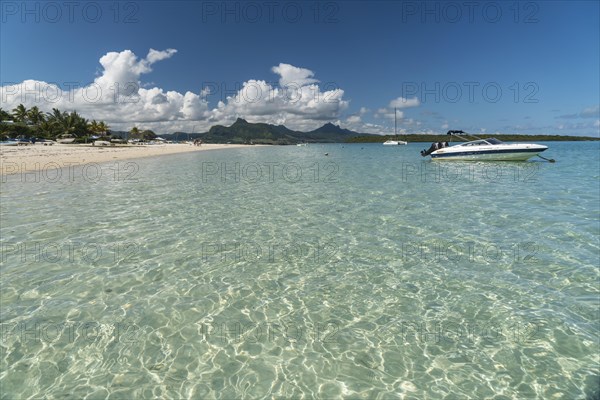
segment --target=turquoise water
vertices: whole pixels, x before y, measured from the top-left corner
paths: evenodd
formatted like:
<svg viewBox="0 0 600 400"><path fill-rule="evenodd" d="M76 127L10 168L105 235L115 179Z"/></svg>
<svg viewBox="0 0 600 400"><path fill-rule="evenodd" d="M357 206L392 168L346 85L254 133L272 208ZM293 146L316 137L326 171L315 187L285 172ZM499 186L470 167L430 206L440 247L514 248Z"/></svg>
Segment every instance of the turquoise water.
<svg viewBox="0 0 600 400"><path fill-rule="evenodd" d="M599 236L600 174L599 143L550 143L545 155L558 162L498 163L449 163L425 161L419 154L425 143L391 148L378 145L310 145L306 147L260 147L182 154L3 178L0 209L2 253L1 280L0 398L7 399L47 397L99 398L383 398L498 398L595 398L600 384L599 311Z"/></svg>

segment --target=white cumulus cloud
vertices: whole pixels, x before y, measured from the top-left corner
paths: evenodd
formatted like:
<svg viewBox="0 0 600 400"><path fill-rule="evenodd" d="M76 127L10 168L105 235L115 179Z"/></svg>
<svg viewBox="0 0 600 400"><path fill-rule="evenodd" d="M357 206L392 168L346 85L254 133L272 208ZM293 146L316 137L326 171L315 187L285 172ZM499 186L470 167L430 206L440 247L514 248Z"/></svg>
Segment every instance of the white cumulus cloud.
<svg viewBox="0 0 600 400"><path fill-rule="evenodd" d="M415 97L408 99L401 97L397 97L399 98L393 99L389 102L388 107L379 108L374 115L377 118L382 118L387 119L393 121L395 118L400 124L412 125L418 122L411 119L404 119L404 111L398 109L408 108L412 107L416 107L420 105L419 99Z"/></svg>
<svg viewBox="0 0 600 400"><path fill-rule="evenodd" d="M289 64L281 63L277 66L272 67L272 71L280 76L279 83L281 87L292 86L303 86L312 84L318 82L318 80L312 78L315 74L310 70L303 68L296 67Z"/></svg>
<svg viewBox="0 0 600 400"><path fill-rule="evenodd" d="M410 99L402 98L404 97L399 97L395 99L394 99L389 103L389 107L392 108L404 108L415 107L420 105L420 100L416 97Z"/></svg>
<svg viewBox="0 0 600 400"><path fill-rule="evenodd" d="M361 121L361 117L356 115L352 115L354 116L349 116L346 121L353 124L360 123Z"/></svg>

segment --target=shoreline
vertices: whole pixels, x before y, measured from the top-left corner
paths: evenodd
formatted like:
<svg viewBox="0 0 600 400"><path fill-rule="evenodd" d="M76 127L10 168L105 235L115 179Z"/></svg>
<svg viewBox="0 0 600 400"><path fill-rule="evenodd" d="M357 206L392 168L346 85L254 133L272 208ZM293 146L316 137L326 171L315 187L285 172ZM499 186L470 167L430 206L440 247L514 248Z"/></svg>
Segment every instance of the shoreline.
<svg viewBox="0 0 600 400"><path fill-rule="evenodd" d="M225 149L255 147L250 145L234 144L204 144L197 146L186 144L131 145L117 146L102 146L55 144L51 146L45 146L41 144L22 146L0 146L0 176L17 174L25 172L37 172L94 163L103 163L113 161L122 161L155 156Z"/></svg>

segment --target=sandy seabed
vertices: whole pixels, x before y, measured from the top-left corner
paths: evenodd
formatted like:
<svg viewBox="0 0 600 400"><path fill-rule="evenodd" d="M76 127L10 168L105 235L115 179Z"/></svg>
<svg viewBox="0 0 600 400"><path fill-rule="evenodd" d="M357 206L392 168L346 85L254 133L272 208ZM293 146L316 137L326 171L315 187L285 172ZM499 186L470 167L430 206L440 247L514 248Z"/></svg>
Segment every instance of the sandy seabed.
<svg viewBox="0 0 600 400"><path fill-rule="evenodd" d="M205 144L198 146L187 144L132 145L120 146L100 146L55 144L50 146L39 143L34 145L20 146L0 146L0 175L8 175L26 172L33 172L93 163L99 163L132 159L144 157L221 149L240 148L244 147L248 148L252 146L233 144Z"/></svg>

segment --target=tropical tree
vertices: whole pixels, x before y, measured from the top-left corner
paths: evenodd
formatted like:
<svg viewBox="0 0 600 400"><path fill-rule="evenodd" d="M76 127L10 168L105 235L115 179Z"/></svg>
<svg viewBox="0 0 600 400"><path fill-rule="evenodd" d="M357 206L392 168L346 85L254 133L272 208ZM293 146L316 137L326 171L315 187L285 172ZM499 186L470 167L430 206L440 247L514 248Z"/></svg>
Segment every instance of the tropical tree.
<svg viewBox="0 0 600 400"><path fill-rule="evenodd" d="M75 111L71 112L72 113L61 112L57 109L53 109L53 113L50 115L49 120L54 123L61 135L72 136L78 137L86 135L89 131L88 126L88 120L82 117Z"/></svg>
<svg viewBox="0 0 600 400"><path fill-rule="evenodd" d="M69 116L66 117L66 118L59 122L58 126L63 135L68 136L76 136L76 134L77 128L75 119Z"/></svg>
<svg viewBox="0 0 600 400"><path fill-rule="evenodd" d="M89 133L88 124L88 120L84 118L75 111L73 111L67 116L68 125L74 127L74 135L80 137L78 136L83 136Z"/></svg>
<svg viewBox="0 0 600 400"><path fill-rule="evenodd" d="M95 134L99 134L100 132L99 123L95 120L94 120L88 124L88 128L91 132Z"/></svg>
<svg viewBox="0 0 600 400"><path fill-rule="evenodd" d="M105 136L109 129L108 125L103 121L97 122L99 121L94 120L88 124L88 128L92 133L97 134L101 136Z"/></svg>
<svg viewBox="0 0 600 400"><path fill-rule="evenodd" d="M58 109L54 108L52 109L52 113L49 113L49 119L55 121L59 121L65 118L66 118L67 113L66 112L62 112Z"/></svg>
<svg viewBox="0 0 600 400"><path fill-rule="evenodd" d="M5 121L13 120L11 119L13 118L11 114L1 108L0 109L0 122Z"/></svg>
<svg viewBox="0 0 600 400"><path fill-rule="evenodd" d="M56 136L58 132L57 125L55 122L46 120L42 120L37 127L38 132L43 136L48 138L52 138Z"/></svg>
<svg viewBox="0 0 600 400"><path fill-rule="evenodd" d="M109 131L110 127L103 121L100 121L98 124L98 128L100 132L102 135L106 135Z"/></svg>
<svg viewBox="0 0 600 400"><path fill-rule="evenodd" d="M13 120L16 122L26 123L28 118L28 111L26 107L22 104L19 104L17 107L12 110L13 114Z"/></svg>
<svg viewBox="0 0 600 400"><path fill-rule="evenodd" d="M39 124L43 121L45 120L45 114L41 112L37 106L33 106L28 112L27 110L27 118L30 123L34 125L38 125Z"/></svg>

